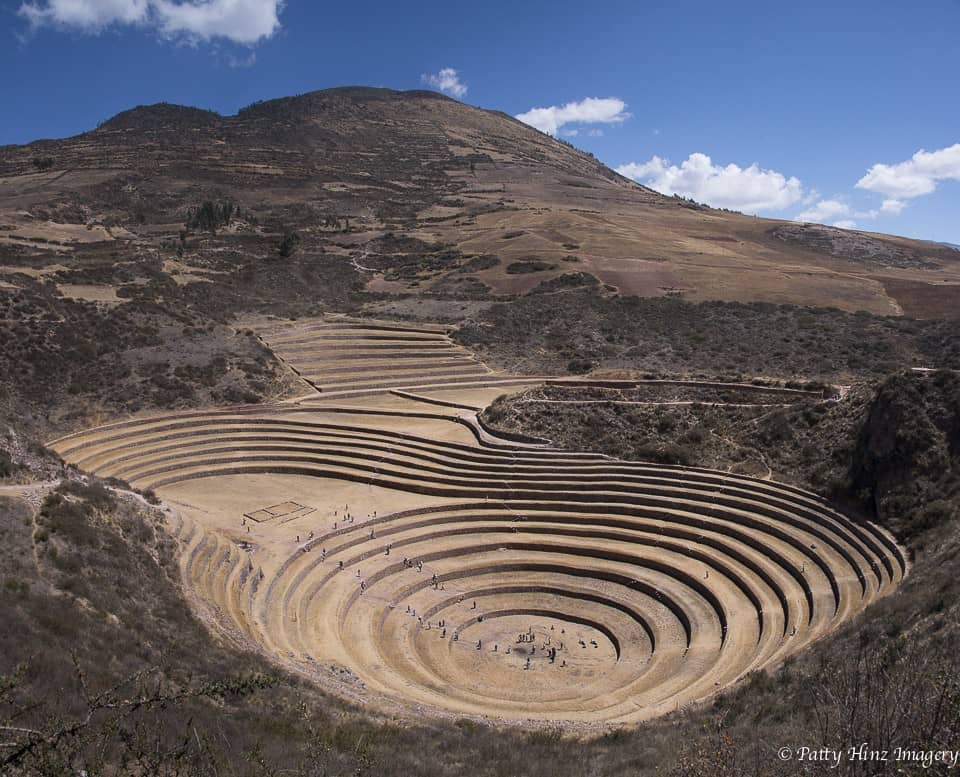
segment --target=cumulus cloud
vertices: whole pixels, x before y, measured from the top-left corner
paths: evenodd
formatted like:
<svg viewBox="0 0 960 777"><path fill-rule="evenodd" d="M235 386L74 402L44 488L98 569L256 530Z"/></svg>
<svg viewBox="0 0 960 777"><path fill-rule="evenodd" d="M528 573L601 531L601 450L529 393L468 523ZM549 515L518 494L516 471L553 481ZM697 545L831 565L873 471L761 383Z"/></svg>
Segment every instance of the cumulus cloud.
<svg viewBox="0 0 960 777"><path fill-rule="evenodd" d="M886 211L875 209L856 211L848 203L841 199L821 199L811 207L797 215L794 220L798 221L831 224L837 227L849 229L855 228L858 223L852 219L876 219L882 212L892 213L891 209Z"/></svg>
<svg viewBox="0 0 960 777"><path fill-rule="evenodd" d="M17 12L34 26L53 25L78 28L85 31L96 32L114 24L136 24L144 21L148 13L148 0L48 0L44 2L23 2Z"/></svg>
<svg viewBox="0 0 960 777"><path fill-rule="evenodd" d="M446 67L434 74L422 74L421 81L435 89L458 98L465 96L468 90L467 85L461 81L457 70L450 67Z"/></svg>
<svg viewBox="0 0 960 777"><path fill-rule="evenodd" d="M894 215L898 215L902 212L906 205L906 203L897 199L884 199L881 205L880 212L885 214Z"/></svg>
<svg viewBox="0 0 960 777"><path fill-rule="evenodd" d="M911 198L934 192L939 181L948 180L960 180L960 142L949 147L930 152L921 149L908 160L892 165L879 163L872 166L856 185L859 188L880 193L896 200Z"/></svg>
<svg viewBox="0 0 960 777"><path fill-rule="evenodd" d="M77 29L84 32L97 33L109 27L134 25L155 30L166 37L196 40L226 39L241 44L252 45L275 34L280 27L279 15L283 7L283 0L29 0L20 5L18 13L34 27L51 26Z"/></svg>
<svg viewBox="0 0 960 777"><path fill-rule="evenodd" d="M644 163L631 162L617 167L617 172L665 194L686 196L713 206L753 212L785 209L801 200L804 194L801 182L795 177L787 177L776 171L762 169L755 163L744 169L735 164L715 165L709 156L701 153L694 153L678 166L656 156Z"/></svg>
<svg viewBox="0 0 960 777"><path fill-rule="evenodd" d="M851 210L849 205L843 201L832 199L821 200L810 208L798 214L794 219L798 221L822 223L826 223L833 220L850 214Z"/></svg>
<svg viewBox="0 0 960 777"><path fill-rule="evenodd" d="M553 106L545 108L533 108L516 116L517 119L555 137L561 128L569 124L620 123L631 117L626 111L627 103L617 98L597 98L589 97L577 102L571 102L561 106Z"/></svg>
<svg viewBox="0 0 960 777"><path fill-rule="evenodd" d="M173 36L181 34L205 40L217 37L225 37L237 43L253 44L270 37L280 28L279 13L282 7L280 0L218 0L175 2L168 0L150 0L161 30L165 34Z"/></svg>

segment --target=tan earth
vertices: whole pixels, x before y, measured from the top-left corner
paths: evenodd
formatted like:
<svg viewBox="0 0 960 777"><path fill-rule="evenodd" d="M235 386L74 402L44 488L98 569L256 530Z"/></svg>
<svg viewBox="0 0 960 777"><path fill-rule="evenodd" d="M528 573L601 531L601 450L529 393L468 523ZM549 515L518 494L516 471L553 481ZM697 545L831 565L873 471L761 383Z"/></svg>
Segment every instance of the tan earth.
<svg viewBox="0 0 960 777"><path fill-rule="evenodd" d="M502 438L481 426L476 411L503 393L540 380L494 374L437 327L331 318L261 327L258 335L304 379L310 393L289 403L194 412L120 422L61 438L51 444L66 460L98 476L119 478L159 494L181 544L184 581L196 606L225 637L253 647L341 695L396 714L472 716L522 724L560 720L587 726L638 722L707 698L755 670L778 664L893 590L908 571L905 553L882 528L849 520L819 497L794 487L716 471L619 461L602 455L558 450L545 441Z"/></svg>

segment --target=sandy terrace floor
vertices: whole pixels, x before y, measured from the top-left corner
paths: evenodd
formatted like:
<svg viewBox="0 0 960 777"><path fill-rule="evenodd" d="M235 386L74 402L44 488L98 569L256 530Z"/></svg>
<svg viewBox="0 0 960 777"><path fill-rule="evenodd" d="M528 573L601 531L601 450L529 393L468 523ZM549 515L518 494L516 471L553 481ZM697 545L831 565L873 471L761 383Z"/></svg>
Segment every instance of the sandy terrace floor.
<svg viewBox="0 0 960 777"><path fill-rule="evenodd" d="M390 369L362 372L326 392L322 382L370 351L408 366L410 344L451 347L442 329L343 320L318 321L261 330L265 343L286 343L288 364L309 353L318 391L297 403L184 414L108 425L53 442L63 457L96 474L119 477L160 494L182 548L182 572L196 608L215 629L346 697L395 714L469 716L521 725L563 721L588 727L637 722L707 698L757 669L775 665L897 587L908 569L903 552L879 527L853 524L818 497L788 486L719 472L622 462L593 454L560 451L540 442L501 439L478 426L475 410L516 385L473 362L461 378L421 374L394 387Z"/></svg>

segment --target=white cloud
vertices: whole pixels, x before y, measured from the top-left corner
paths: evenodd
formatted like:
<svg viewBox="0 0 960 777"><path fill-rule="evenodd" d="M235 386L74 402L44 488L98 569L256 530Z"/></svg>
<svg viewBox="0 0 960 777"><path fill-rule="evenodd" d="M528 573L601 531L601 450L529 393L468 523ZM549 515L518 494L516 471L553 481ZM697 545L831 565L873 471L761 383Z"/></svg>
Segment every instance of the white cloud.
<svg viewBox="0 0 960 777"><path fill-rule="evenodd" d="M517 119L555 137L561 128L569 124L620 123L631 117L626 111L627 103L617 98L596 98L590 97L577 102L568 103L562 106L553 106L545 108L533 108L516 116Z"/></svg>
<svg viewBox="0 0 960 777"><path fill-rule="evenodd" d="M251 51L244 56L238 57L232 54L228 54L226 58L226 62L229 67L237 69L251 67L255 65L257 61L257 55L255 51Z"/></svg>
<svg viewBox="0 0 960 777"><path fill-rule="evenodd" d="M931 152L920 149L908 160L892 165L879 163L872 166L856 185L859 188L881 193L895 200L916 197L933 192L940 180L960 180L960 142L949 147Z"/></svg>
<svg viewBox="0 0 960 777"><path fill-rule="evenodd" d="M753 212L783 209L798 202L803 196L803 184L795 177L787 177L776 171L762 169L755 163L744 169L733 163L725 166L714 165L710 157L701 153L693 153L678 167L657 156L645 163L628 163L617 168L618 173L641 182L662 193L686 196L713 206Z"/></svg>
<svg viewBox="0 0 960 777"><path fill-rule="evenodd" d="M438 90L458 98L465 96L468 90L467 85L461 81L457 70L450 67L446 67L441 69L437 74L421 74L421 80L422 82Z"/></svg>
<svg viewBox="0 0 960 777"><path fill-rule="evenodd" d="M275 34L280 27L279 15L283 8L283 0L29 0L20 5L18 13L35 27L47 25L79 29L84 32L96 33L112 26L136 25L156 30L164 36L194 40L226 39L237 43L251 45Z"/></svg>
<svg viewBox="0 0 960 777"><path fill-rule="evenodd" d="M850 229L855 228L858 223L851 219L875 219L880 215L881 210L873 209L862 211L854 211L848 203L840 199L821 199L811 207L797 215L793 220L805 222L812 222L824 224L830 223L834 226ZM803 203L809 205L806 198Z"/></svg>
<svg viewBox="0 0 960 777"><path fill-rule="evenodd" d="M280 27L279 14L282 9L282 0L188 0L184 2L172 2L168 0L151 0L160 29L164 34L172 36L183 35L204 40L222 36L238 43L253 44L272 36Z"/></svg>
<svg viewBox="0 0 960 777"><path fill-rule="evenodd" d="M851 211L850 206L846 203L839 200L831 200L821 200L812 207L798 214L794 219L798 221L824 223L840 217L849 215Z"/></svg>
<svg viewBox="0 0 960 777"><path fill-rule="evenodd" d="M885 214L894 215L898 215L902 212L906 205L906 203L897 199L884 199L881 205L880 212Z"/></svg>
<svg viewBox="0 0 960 777"><path fill-rule="evenodd" d="M44 3L34 2L23 2L17 12L34 26L53 25L78 28L85 31L95 32L113 24L136 24L145 21L148 11L148 0L48 0Z"/></svg>

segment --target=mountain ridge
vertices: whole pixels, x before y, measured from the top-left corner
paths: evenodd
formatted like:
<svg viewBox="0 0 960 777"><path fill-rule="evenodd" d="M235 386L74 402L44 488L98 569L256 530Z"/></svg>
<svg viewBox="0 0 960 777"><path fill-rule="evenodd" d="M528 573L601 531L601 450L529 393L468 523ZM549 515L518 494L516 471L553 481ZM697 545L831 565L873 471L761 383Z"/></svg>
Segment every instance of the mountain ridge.
<svg viewBox="0 0 960 777"><path fill-rule="evenodd" d="M177 263L230 273L237 265L221 261L232 252L269 257L286 233L297 233L299 254L340 262L346 275L358 268L366 291L375 295L490 298L522 294L571 272L592 274L614 294L681 297L693 301L716 300L826 306L884 314L930 317L959 316L955 299L960 273L955 250L931 242L823 227L804 229L795 222L746 216L663 195L623 177L589 154L502 113L474 107L435 92L350 86L255 102L228 116L200 108L158 102L122 111L93 130L74 137L0 148L0 248L40 264L79 255L92 242L110 242L121 255L142 257L177 242L193 213L205 202L230 201L245 217L219 232L198 232L177 250ZM75 236L79 224L97 231L100 241ZM389 236L403 237L405 249L396 251Z"/></svg>

